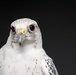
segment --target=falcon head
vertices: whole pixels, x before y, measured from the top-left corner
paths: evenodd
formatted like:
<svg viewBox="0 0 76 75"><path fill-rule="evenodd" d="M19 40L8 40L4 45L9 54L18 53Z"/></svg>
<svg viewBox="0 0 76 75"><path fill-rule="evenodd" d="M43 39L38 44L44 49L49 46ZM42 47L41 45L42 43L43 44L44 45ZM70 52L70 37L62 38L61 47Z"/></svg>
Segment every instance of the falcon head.
<svg viewBox="0 0 76 75"><path fill-rule="evenodd" d="M30 43L28 42L32 43L35 42L41 38L41 33L38 25L37 22L31 19L27 18L21 18L23 19L19 19L13 22L12 22L10 31L11 39L12 42L18 44L20 46L21 46L26 43Z"/></svg>

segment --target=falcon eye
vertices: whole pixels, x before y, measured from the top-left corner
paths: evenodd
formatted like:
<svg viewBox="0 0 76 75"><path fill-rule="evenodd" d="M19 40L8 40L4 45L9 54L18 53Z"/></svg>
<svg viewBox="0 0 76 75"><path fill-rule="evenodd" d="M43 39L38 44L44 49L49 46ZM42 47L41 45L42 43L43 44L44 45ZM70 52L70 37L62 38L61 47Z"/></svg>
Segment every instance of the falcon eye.
<svg viewBox="0 0 76 75"><path fill-rule="evenodd" d="M34 25L30 25L29 28L32 32L33 31L35 30L35 26Z"/></svg>
<svg viewBox="0 0 76 75"><path fill-rule="evenodd" d="M15 32L15 27L12 26L11 28L12 32Z"/></svg>

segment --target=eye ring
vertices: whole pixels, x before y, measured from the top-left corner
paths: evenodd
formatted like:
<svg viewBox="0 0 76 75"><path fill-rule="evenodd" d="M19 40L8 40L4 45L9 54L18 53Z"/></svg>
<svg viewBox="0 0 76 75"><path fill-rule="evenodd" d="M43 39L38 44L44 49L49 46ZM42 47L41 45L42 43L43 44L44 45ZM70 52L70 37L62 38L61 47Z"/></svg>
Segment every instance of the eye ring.
<svg viewBox="0 0 76 75"><path fill-rule="evenodd" d="M13 25L11 28L12 32L15 32L15 27Z"/></svg>
<svg viewBox="0 0 76 75"><path fill-rule="evenodd" d="M33 24L32 23L29 27L29 31L32 32L35 30L35 25Z"/></svg>

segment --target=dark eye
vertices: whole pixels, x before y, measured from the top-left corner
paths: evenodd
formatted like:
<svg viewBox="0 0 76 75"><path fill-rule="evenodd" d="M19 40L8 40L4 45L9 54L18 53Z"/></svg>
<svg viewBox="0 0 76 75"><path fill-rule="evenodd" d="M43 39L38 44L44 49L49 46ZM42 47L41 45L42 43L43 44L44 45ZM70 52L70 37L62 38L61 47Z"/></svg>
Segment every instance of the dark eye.
<svg viewBox="0 0 76 75"><path fill-rule="evenodd" d="M34 25L30 25L29 28L32 32L33 31L35 30L35 26Z"/></svg>
<svg viewBox="0 0 76 75"><path fill-rule="evenodd" d="M11 28L12 32L15 32L15 27L12 26Z"/></svg>

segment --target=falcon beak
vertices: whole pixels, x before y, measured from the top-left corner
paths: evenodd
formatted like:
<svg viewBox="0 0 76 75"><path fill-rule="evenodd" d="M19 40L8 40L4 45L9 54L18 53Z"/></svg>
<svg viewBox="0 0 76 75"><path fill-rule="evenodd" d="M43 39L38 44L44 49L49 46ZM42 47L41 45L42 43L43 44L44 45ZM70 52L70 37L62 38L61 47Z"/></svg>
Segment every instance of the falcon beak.
<svg viewBox="0 0 76 75"><path fill-rule="evenodd" d="M25 39L25 36L22 34L20 34L18 38L19 45L21 46Z"/></svg>
<svg viewBox="0 0 76 75"><path fill-rule="evenodd" d="M18 37L18 42L20 46L21 46L25 39L26 30L21 28L19 29L18 29L16 33L17 33Z"/></svg>

